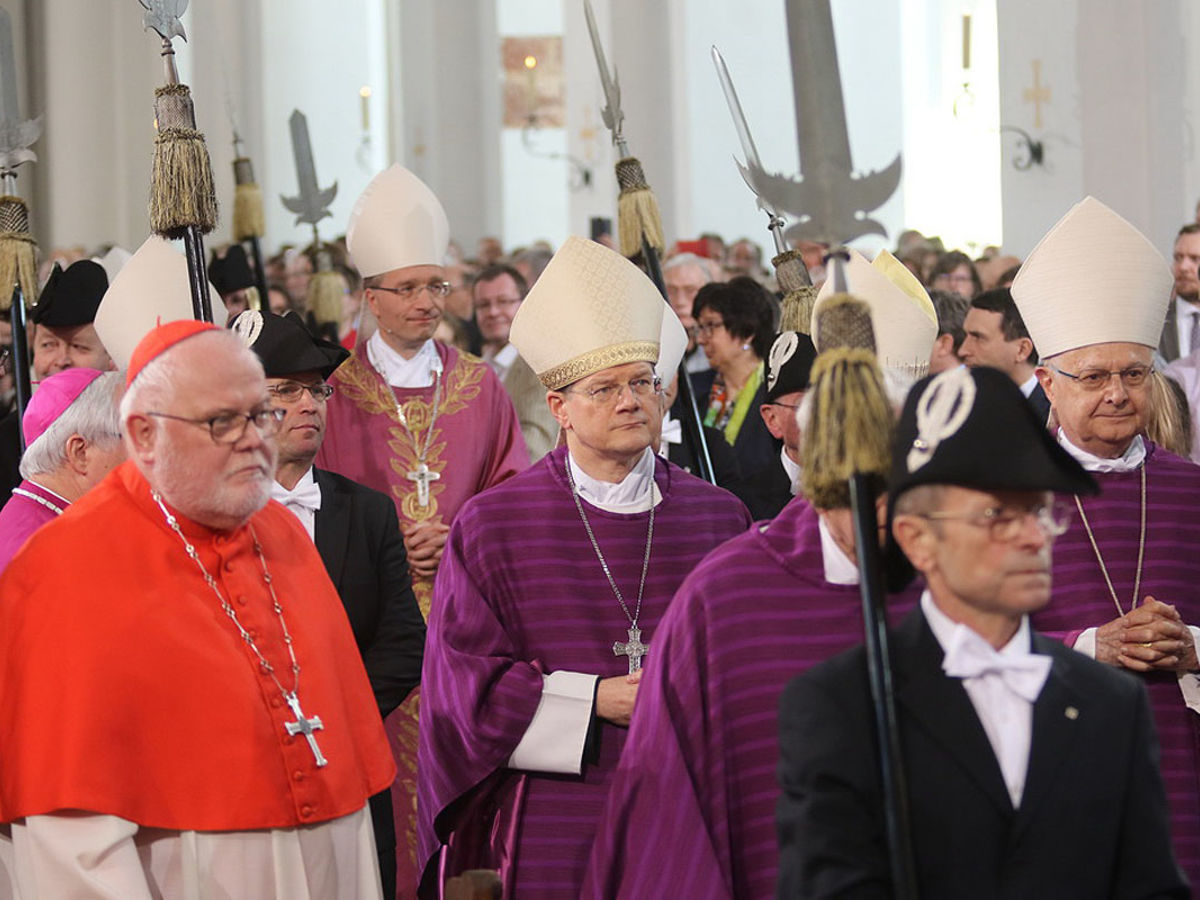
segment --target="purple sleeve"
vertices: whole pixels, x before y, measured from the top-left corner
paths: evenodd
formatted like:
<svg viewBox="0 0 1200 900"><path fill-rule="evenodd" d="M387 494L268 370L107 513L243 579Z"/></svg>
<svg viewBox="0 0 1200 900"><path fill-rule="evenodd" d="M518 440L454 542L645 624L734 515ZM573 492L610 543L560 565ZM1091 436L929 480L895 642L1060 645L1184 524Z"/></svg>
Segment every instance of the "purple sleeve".
<svg viewBox="0 0 1200 900"><path fill-rule="evenodd" d="M422 706L419 719L419 748L418 825L422 868L454 828L455 822L442 820L444 811L497 770L504 767L534 715L541 697L543 678L537 663L520 660L482 582L486 576L470 552L474 542L487 540L473 530L469 513L465 523L461 516L452 527L435 585L422 678Z"/></svg>

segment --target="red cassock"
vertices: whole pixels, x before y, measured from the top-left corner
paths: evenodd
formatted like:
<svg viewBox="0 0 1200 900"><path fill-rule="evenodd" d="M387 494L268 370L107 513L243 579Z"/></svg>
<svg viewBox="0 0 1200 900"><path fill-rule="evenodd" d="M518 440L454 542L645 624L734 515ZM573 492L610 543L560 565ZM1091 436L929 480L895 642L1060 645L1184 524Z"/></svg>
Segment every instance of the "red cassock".
<svg viewBox="0 0 1200 900"><path fill-rule="evenodd" d="M297 693L304 712L324 725L314 735L329 765L319 767L304 735L289 736L285 724L296 720L272 678L266 674L154 501L147 482L132 463L126 462L55 521L38 530L0 582L0 822L67 809L115 815L145 826L176 830L233 831L311 825L355 812L392 781L395 769L345 612L310 539L292 514L274 501L234 532L218 533L179 518L185 535L286 689L293 686L290 660L254 543L260 542L301 669Z"/></svg>

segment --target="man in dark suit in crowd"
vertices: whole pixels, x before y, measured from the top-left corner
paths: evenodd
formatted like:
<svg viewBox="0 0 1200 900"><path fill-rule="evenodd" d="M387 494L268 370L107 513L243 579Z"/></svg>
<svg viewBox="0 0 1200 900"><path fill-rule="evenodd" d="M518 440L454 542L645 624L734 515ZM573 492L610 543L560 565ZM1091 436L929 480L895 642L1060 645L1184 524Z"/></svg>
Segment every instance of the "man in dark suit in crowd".
<svg viewBox="0 0 1200 900"><path fill-rule="evenodd" d="M1050 544L1065 527L1065 506L1050 494L1096 493L1096 484L1041 426L1008 378L983 367L950 370L919 383L910 394L898 428L890 485L890 553L903 553L928 584L920 603L892 637L893 669L903 763L907 777L918 896L929 898L1004 898L1189 897L1189 889L1173 857L1155 735L1145 690L1134 679L1029 630L1028 615L1050 601ZM816 667L790 684L781 703L780 897L892 897L870 695L862 646Z"/></svg>
<svg viewBox="0 0 1200 900"><path fill-rule="evenodd" d="M999 288L980 293L973 298L963 324L965 336L959 348L959 355L968 367L989 366L1001 370L1011 378L1028 400L1040 422L1046 423L1049 412L1049 402L1034 373L1038 360L1037 351L1021 316L1014 302L1009 288Z"/></svg>
<svg viewBox="0 0 1200 900"><path fill-rule="evenodd" d="M412 590L406 554L394 504L387 496L337 474L315 468L312 464L325 433L325 403L333 389L324 381L350 354L335 344L314 339L296 315L283 316L251 310L241 314L232 325L262 361L273 403L286 411L277 436L279 460L272 497L294 512L313 539L348 616L382 718L393 712L420 681L426 627ZM371 809L385 897L396 896L396 841L390 790L371 797Z"/></svg>
<svg viewBox="0 0 1200 900"><path fill-rule="evenodd" d="M1181 228L1176 237L1172 257L1173 293L1168 308L1158 349L1164 360L1169 362L1186 356L1200 348L1200 223L1188 223Z"/></svg>

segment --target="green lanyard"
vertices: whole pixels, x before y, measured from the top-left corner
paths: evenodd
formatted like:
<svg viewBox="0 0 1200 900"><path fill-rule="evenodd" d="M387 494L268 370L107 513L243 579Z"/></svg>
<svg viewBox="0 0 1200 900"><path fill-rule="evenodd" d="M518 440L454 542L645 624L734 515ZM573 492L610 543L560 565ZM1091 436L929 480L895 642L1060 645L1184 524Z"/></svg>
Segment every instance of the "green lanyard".
<svg viewBox="0 0 1200 900"><path fill-rule="evenodd" d="M764 373L764 364L760 363L742 388L738 395L733 411L724 429L724 435L727 442L731 447L735 443L737 436L760 386Z"/></svg>

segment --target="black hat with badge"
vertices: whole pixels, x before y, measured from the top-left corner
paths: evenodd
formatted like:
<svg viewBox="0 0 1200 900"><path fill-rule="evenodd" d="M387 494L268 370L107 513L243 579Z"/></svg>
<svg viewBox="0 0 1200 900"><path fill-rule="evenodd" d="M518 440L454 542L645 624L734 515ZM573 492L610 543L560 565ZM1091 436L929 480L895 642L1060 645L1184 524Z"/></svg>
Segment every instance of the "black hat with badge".
<svg viewBox="0 0 1200 900"><path fill-rule="evenodd" d="M1064 494L1094 495L1100 492L1097 483L1060 445L1039 421L1032 407L1009 376L993 367L959 367L923 379L910 390L897 428L889 487L889 518L888 553L890 563L903 555L892 539L890 525L898 498L906 491L922 485L952 485L984 491L1051 491Z"/></svg>
<svg viewBox="0 0 1200 900"><path fill-rule="evenodd" d="M65 269L56 263L39 296L38 302L31 311L31 317L34 323L48 327L76 327L93 323L100 303L108 287L108 278L103 266L91 260L79 260Z"/></svg>
<svg viewBox="0 0 1200 900"><path fill-rule="evenodd" d="M234 292L255 286L256 282L244 249L240 244L232 244L222 257L212 256L208 266L209 280L223 298Z"/></svg>
<svg viewBox="0 0 1200 900"><path fill-rule="evenodd" d="M771 346L765 366L766 400L769 404L788 394L809 390L811 370L817 354L810 336L799 331L786 331L777 334Z"/></svg>
<svg viewBox="0 0 1200 900"><path fill-rule="evenodd" d="M260 359L267 377L285 377L311 371L319 372L325 380L351 355L345 348L331 342L314 338L296 314L280 316L265 311L247 310L236 316L230 327Z"/></svg>

